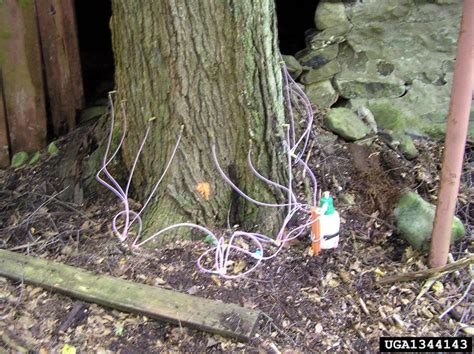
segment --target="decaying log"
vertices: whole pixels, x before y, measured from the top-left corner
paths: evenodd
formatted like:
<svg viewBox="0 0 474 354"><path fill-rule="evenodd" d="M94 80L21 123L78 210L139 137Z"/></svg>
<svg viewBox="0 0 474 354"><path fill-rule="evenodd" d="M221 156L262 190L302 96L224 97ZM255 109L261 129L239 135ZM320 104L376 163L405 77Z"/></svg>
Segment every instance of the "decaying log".
<svg viewBox="0 0 474 354"><path fill-rule="evenodd" d="M31 284L62 293L71 297L125 311L139 313L149 317L222 335L236 338L240 340L249 340L255 328L260 312L244 308L240 306L202 298L174 291L132 282L109 276L97 274L74 267L49 261L4 250L0 250L0 275L16 280L21 279L27 284Z"/></svg>

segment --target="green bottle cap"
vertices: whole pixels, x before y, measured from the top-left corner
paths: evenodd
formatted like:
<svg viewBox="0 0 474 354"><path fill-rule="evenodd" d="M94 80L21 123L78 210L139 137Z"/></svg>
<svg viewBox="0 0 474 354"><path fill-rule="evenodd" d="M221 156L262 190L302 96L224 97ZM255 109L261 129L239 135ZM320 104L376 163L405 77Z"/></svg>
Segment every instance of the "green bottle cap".
<svg viewBox="0 0 474 354"><path fill-rule="evenodd" d="M326 210L324 214L325 215L330 215L334 214L335 210L333 202L333 198L331 197L329 192L325 191L327 192L324 192L320 202L320 208L323 208L326 204Z"/></svg>

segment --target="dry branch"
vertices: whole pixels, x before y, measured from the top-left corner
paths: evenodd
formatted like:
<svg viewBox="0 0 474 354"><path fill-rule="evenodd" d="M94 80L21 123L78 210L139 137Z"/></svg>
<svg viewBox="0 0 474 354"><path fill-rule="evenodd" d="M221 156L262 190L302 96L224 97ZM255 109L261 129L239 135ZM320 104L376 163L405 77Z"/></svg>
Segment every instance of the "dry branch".
<svg viewBox="0 0 474 354"><path fill-rule="evenodd" d="M453 263L451 263L442 267L433 268L425 270L418 271L406 273L397 274L389 276L384 277L378 280L378 284L390 284L388 283L407 281L422 279L443 273L449 273L457 270L466 266L474 263L474 254L469 256L461 259Z"/></svg>

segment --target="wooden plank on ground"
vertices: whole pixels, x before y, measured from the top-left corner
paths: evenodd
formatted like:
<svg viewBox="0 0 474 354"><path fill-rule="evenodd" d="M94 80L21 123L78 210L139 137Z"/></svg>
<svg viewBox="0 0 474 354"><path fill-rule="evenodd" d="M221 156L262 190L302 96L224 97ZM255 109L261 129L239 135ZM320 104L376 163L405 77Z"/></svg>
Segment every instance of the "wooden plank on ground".
<svg viewBox="0 0 474 354"><path fill-rule="evenodd" d="M34 1L2 0L0 4L0 69L2 76L5 109L7 117L9 136L12 153L20 151L36 151L44 147L46 143L47 126L41 56Z"/></svg>
<svg viewBox="0 0 474 354"><path fill-rule="evenodd" d="M240 340L249 340L255 328L260 312L255 310L249 310L237 305L197 297L169 290L132 282L109 276L96 274L77 268L49 261L4 250L0 250L0 275L16 280L21 280L29 284L60 292L72 297L125 311L143 314L149 317L222 335L236 338Z"/></svg>
<svg viewBox="0 0 474 354"><path fill-rule="evenodd" d="M71 22L72 5L69 0L36 0L37 13L46 78L53 129L56 135L72 130L75 126L76 116L76 110L81 109L78 104L82 97L75 98L76 95L82 95L82 88L75 86L83 84L77 81L81 74L80 69L79 55L77 43L77 37L75 28L65 28L71 26L75 26L75 22ZM67 11L66 18L63 10Z"/></svg>
<svg viewBox="0 0 474 354"><path fill-rule="evenodd" d="M0 74L0 168L4 168L8 167L10 162L8 137L7 120L3 98L2 82L1 77L1 71Z"/></svg>

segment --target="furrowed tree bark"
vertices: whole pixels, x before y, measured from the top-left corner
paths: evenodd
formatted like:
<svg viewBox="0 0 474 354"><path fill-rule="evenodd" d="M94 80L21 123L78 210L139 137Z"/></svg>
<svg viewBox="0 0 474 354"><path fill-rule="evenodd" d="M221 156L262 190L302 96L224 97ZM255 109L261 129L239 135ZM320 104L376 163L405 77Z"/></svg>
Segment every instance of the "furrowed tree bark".
<svg viewBox="0 0 474 354"><path fill-rule="evenodd" d="M129 128L122 154L126 165L130 168L151 116L156 118L142 155L134 181L135 194L143 200L161 174L170 155L180 130L180 126L184 126L183 137L173 164L144 218L148 234L175 222L192 221L211 227L226 225L227 213L231 205L231 222L263 232L275 231L277 223L281 221L282 209L256 207L235 195L219 174L212 159L211 146L215 144L220 164L234 182L255 199L271 203L282 201L280 192L255 179L247 164L248 141L252 140L253 161L260 173L283 184L286 178L286 156L284 152L284 112L274 0L250 1L221 0L217 1L188 1L184 0L142 1L114 0L112 21L113 45L116 63L116 83L119 100L126 100L126 111ZM211 189L208 196L199 189L207 183ZM176 233L163 237L168 241L175 237Z"/></svg>

